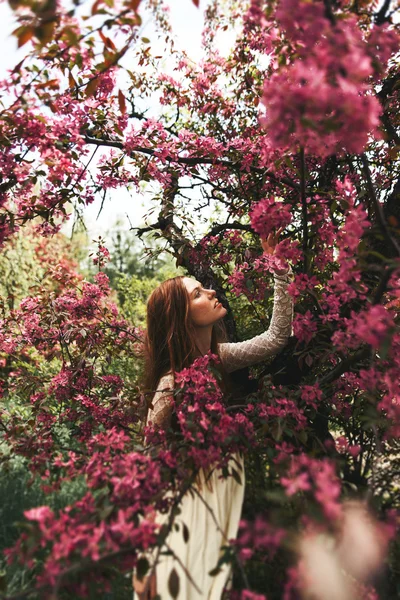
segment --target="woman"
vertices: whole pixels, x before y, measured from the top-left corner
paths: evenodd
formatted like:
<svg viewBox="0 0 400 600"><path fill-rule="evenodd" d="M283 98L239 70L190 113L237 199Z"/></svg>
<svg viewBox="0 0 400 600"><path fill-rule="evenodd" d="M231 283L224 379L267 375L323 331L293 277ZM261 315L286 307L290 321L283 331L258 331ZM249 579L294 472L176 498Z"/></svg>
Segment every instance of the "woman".
<svg viewBox="0 0 400 600"><path fill-rule="evenodd" d="M226 314L226 310L217 299L215 291L203 288L199 282L187 277L178 277L168 280L155 289L149 299L147 309L147 389L156 389L146 421L161 428L168 428L171 417L171 399L174 387L174 374L192 363L195 358L211 351L218 354L225 372L229 372L258 363L279 353L286 344L291 332L293 313L293 302L286 289L292 278L290 269L274 271L274 305L270 326L266 332L247 341L236 343L218 343L216 326ZM161 555L152 576L142 581L134 580L134 587L140 600L146 600L159 594L162 600L176 597L180 600L219 600L230 576L230 565L224 564L216 575L208 575L217 565L221 549L231 539L236 538L240 519L244 492L243 457L237 454L231 458L233 467L241 469L242 483L232 477L221 479L216 469L205 480L205 474L201 471L196 481L194 493L186 493L181 504L181 512L176 522L180 529L172 528L165 544L171 549L173 554ZM262 243L263 251L273 255L281 229L275 234L271 234ZM175 572L179 579L179 596L170 594L171 577L176 579ZM183 523L189 532L189 540L183 540ZM159 516L159 523L165 522L168 515Z"/></svg>

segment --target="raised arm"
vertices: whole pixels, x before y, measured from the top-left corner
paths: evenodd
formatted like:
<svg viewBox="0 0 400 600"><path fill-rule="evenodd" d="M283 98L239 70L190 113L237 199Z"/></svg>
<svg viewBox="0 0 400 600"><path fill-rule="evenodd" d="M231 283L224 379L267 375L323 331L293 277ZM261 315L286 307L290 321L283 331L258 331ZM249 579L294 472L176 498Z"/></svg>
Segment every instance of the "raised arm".
<svg viewBox="0 0 400 600"><path fill-rule="evenodd" d="M261 362L276 355L283 349L287 342L292 330L293 310L293 299L287 292L287 287L294 277L290 269L286 275L274 275L274 300L272 317L267 331L249 340L236 343L223 343L218 345L218 352L225 369L229 372Z"/></svg>

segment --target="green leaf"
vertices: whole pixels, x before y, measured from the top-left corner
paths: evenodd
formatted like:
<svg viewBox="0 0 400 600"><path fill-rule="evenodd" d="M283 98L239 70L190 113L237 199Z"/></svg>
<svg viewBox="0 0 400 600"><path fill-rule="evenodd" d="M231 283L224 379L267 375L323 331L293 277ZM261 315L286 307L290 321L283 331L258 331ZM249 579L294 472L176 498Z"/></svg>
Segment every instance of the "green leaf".
<svg viewBox="0 0 400 600"><path fill-rule="evenodd" d="M279 441L281 439L282 433L282 429L281 425L279 421L276 421L271 427L271 434L275 441Z"/></svg>
<svg viewBox="0 0 400 600"><path fill-rule="evenodd" d="M4 570L0 572L0 591L5 592L7 588L7 580L6 573Z"/></svg>
<svg viewBox="0 0 400 600"><path fill-rule="evenodd" d="M379 355L382 360L386 360L388 356L390 350L392 346L392 335L391 333L385 336L385 338L381 344L379 350Z"/></svg>
<svg viewBox="0 0 400 600"><path fill-rule="evenodd" d="M114 507L113 505L109 505L107 506L106 506L101 510L99 514L100 518L102 521L107 519L113 512L114 511Z"/></svg>
<svg viewBox="0 0 400 600"><path fill-rule="evenodd" d="M300 430L302 431L298 432L296 437L304 444L306 444L308 437L308 436L305 430Z"/></svg>
<svg viewBox="0 0 400 600"><path fill-rule="evenodd" d="M182 530L184 542L187 543L189 539L189 530L186 524L184 522L183 525L183 532Z"/></svg>
<svg viewBox="0 0 400 600"><path fill-rule="evenodd" d="M146 557L141 557L138 561L136 567L136 575L139 581L141 581L148 571L150 566L148 561Z"/></svg>
<svg viewBox="0 0 400 600"><path fill-rule="evenodd" d="M168 589L169 593L174 599L178 597L180 586L179 580L179 576L175 568L174 567L171 572L168 579Z"/></svg>
<svg viewBox="0 0 400 600"><path fill-rule="evenodd" d="M233 468L232 469L232 475L236 482L240 485L242 485L242 481L240 476L238 472Z"/></svg>
<svg viewBox="0 0 400 600"><path fill-rule="evenodd" d="M245 284L246 287L250 292L253 291L254 286L253 282L249 279L246 279Z"/></svg>

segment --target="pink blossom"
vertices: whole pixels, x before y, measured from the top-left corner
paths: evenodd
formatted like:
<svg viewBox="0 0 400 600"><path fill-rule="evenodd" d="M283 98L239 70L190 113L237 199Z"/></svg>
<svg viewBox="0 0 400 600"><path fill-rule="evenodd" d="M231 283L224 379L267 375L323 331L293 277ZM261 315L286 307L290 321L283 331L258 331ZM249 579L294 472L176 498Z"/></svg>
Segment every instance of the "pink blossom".
<svg viewBox="0 0 400 600"><path fill-rule="evenodd" d="M317 332L317 324L310 310L307 310L304 315L299 313L295 315L293 322L293 330L295 335L299 341L304 341L307 345Z"/></svg>
<svg viewBox="0 0 400 600"><path fill-rule="evenodd" d="M332 338L335 345L344 349L357 347L362 342L369 344L374 348L378 349L394 326L393 320L389 311L383 305L372 305L364 311L359 313L351 312L349 319L345 319L346 329L342 331L335 332Z"/></svg>
<svg viewBox="0 0 400 600"><path fill-rule="evenodd" d="M295 478L291 479L284 477L281 478L281 484L285 487L287 495L291 496L300 491L307 491L311 489L311 485L309 479L308 473L301 473L295 477Z"/></svg>
<svg viewBox="0 0 400 600"><path fill-rule="evenodd" d="M42 506L33 508L24 512L25 517L30 520L37 521L40 523L45 522L53 518L54 514L52 510L47 506Z"/></svg>
<svg viewBox="0 0 400 600"><path fill-rule="evenodd" d="M276 230L281 227L286 227L291 221L292 217L289 205L278 201L272 197L268 197L253 206L250 212L250 217L252 226L255 231L264 238L268 237L269 233Z"/></svg>
<svg viewBox="0 0 400 600"><path fill-rule="evenodd" d="M263 594L256 593L249 590L242 590L240 598L240 600L267 600L267 597Z"/></svg>
<svg viewBox="0 0 400 600"><path fill-rule="evenodd" d="M303 385L301 388L301 397L306 403L306 404L310 405L315 409L317 409L318 402L322 401L322 391L317 384L312 386L308 385Z"/></svg>
<svg viewBox="0 0 400 600"><path fill-rule="evenodd" d="M268 129L271 143L276 149L305 147L306 152L322 156L345 151L356 153L362 152L371 133L379 137L378 127L381 108L367 83L367 79L373 71L367 45L363 38L354 19L340 20L333 29L324 14L322 5L317 3L307 3L300 0L287 0L279 6L277 14L288 34L295 42L300 56L291 64L283 66L265 81L262 101L266 108L260 122Z"/></svg>
<svg viewBox="0 0 400 600"><path fill-rule="evenodd" d="M359 444L356 444L349 446L348 451L350 455L354 458L355 458L360 455L361 450L361 446Z"/></svg>

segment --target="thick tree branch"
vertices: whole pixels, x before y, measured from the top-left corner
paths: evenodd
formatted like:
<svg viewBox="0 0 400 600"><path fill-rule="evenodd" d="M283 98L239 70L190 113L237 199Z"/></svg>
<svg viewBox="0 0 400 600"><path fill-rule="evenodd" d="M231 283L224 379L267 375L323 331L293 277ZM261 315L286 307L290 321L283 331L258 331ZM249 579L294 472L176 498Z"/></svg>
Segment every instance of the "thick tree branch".
<svg viewBox="0 0 400 600"><path fill-rule="evenodd" d="M204 156L198 157L182 157L178 156L174 157L168 156L164 159L167 164L182 164L191 166L202 165L217 165L226 167L235 170L240 170L240 162L231 161L226 159L212 158ZM299 189L299 186L288 177L277 178L275 174L260 167L250 166L252 172L265 175L272 180L278 183L282 183L293 189ZM84 139L86 143L101 146L116 148L122 150L126 150L124 145L121 141L101 138L96 138L86 135ZM136 146L131 149L132 153L138 152L150 156L156 156L155 150L150 148L146 148L142 146Z"/></svg>
<svg viewBox="0 0 400 600"><path fill-rule="evenodd" d="M308 219L307 202L306 195L305 172L305 157L304 150L305 149L301 148L300 153L300 192L301 196L302 216L303 240L302 246L303 248L304 261L303 270L306 274L308 271L308 246L309 242L308 229Z"/></svg>
<svg viewBox="0 0 400 600"><path fill-rule="evenodd" d="M370 171L368 160L365 154L361 154L361 158L365 180L367 185L368 193L374 209L374 213L384 238L395 254L400 258L400 247L397 242L392 236L387 225L381 204L379 202L375 192Z"/></svg>
<svg viewBox="0 0 400 600"><path fill-rule="evenodd" d="M331 1L329 0L323 0L324 5L325 9L325 17L331 22L332 26L336 26L336 18L334 13L332 9Z"/></svg>
<svg viewBox="0 0 400 600"><path fill-rule="evenodd" d="M393 141L396 145L400 145L400 137L392 123L387 111L386 112L385 109L380 117L380 119L388 135L388 141Z"/></svg>
<svg viewBox="0 0 400 600"><path fill-rule="evenodd" d="M392 123L389 115L387 111L387 100L393 93L396 89L400 80L400 74L396 72L396 74L386 78L382 83L381 90L377 93L377 97L382 105L383 112L380 118L383 125L389 137L389 141L392 141L399 145L400 143L400 137ZM381 10L384 9L384 5L383 5Z"/></svg>
<svg viewBox="0 0 400 600"><path fill-rule="evenodd" d="M322 388L328 384L333 382L350 369L350 367L360 361L365 359L369 357L371 351L369 346L361 349L341 361L329 372L324 376L318 380L319 385Z"/></svg>
<svg viewBox="0 0 400 600"><path fill-rule="evenodd" d="M229 223L228 223L214 225L203 237L207 237L217 235L223 231L230 230L238 230L248 232L253 232L251 225L238 222L233 222Z"/></svg>
<svg viewBox="0 0 400 600"><path fill-rule="evenodd" d="M0 184L0 193L5 193L11 189L16 185L17 185L18 181L15 177L11 177L9 180Z"/></svg>
<svg viewBox="0 0 400 600"><path fill-rule="evenodd" d="M383 80L381 89L377 95L379 99L383 102L390 96L392 95L395 90L397 85L400 80L400 73L397 72L395 75L390 76Z"/></svg>
<svg viewBox="0 0 400 600"><path fill-rule="evenodd" d="M223 231L230 230L236 230L248 232L253 232L251 225L238 222L235 222L219 224L214 225L202 238L206 238L212 236L217 235ZM165 218L161 218L156 222L149 226L140 228L133 228L131 229L137 232L137 236L141 238L144 234L150 231L159 230L163 230L167 227L167 222Z"/></svg>
<svg viewBox="0 0 400 600"><path fill-rule="evenodd" d="M375 24L379 26L380 25L384 24L388 19L388 13L390 8L391 2L391 0L385 0L381 7L379 11L375 16Z"/></svg>

